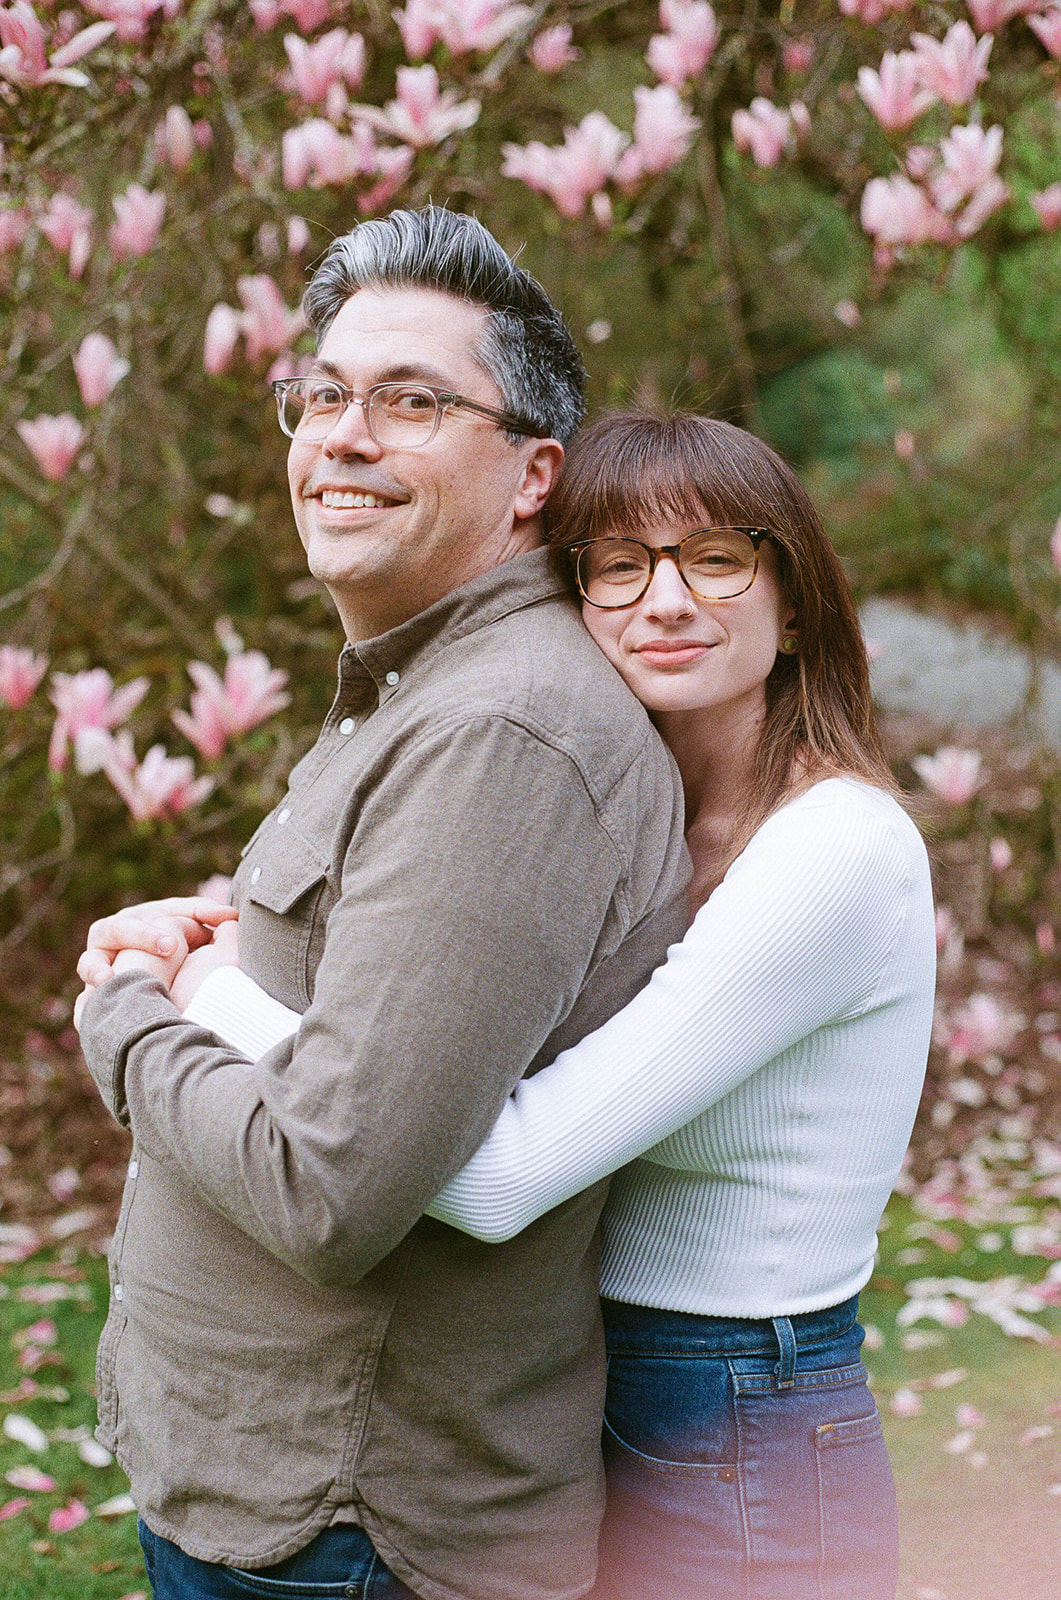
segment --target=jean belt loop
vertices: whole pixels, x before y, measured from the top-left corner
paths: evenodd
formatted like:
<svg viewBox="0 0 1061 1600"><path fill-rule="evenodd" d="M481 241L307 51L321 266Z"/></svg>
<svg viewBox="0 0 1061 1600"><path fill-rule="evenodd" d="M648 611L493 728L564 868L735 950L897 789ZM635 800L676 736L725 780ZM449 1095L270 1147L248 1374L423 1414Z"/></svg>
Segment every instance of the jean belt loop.
<svg viewBox="0 0 1061 1600"><path fill-rule="evenodd" d="M771 1318L779 1349L779 1360L776 1368L777 1386L780 1390L794 1388L797 1351L796 1338L791 1319L787 1316Z"/></svg>

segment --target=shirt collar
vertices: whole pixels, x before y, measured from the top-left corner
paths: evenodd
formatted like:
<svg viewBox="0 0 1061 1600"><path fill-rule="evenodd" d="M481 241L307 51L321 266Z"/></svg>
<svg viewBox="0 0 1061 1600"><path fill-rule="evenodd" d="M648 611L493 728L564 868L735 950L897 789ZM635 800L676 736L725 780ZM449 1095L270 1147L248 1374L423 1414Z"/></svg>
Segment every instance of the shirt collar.
<svg viewBox="0 0 1061 1600"><path fill-rule="evenodd" d="M386 683L388 673L403 674L415 664L422 665L451 643L520 610L571 593L555 567L548 547L541 547L511 559L469 581L422 612L376 638L347 645L340 656L340 679L357 674L359 667L367 670L379 687Z"/></svg>

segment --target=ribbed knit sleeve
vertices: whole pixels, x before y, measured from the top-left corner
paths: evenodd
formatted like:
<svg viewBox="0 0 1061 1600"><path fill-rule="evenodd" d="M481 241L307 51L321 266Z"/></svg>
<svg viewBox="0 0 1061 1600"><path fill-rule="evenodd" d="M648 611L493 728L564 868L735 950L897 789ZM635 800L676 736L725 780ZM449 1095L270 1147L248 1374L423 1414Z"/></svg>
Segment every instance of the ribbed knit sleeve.
<svg viewBox="0 0 1061 1600"><path fill-rule="evenodd" d="M868 1077L883 1072L891 1079L890 1110L867 1100L864 1132L873 1144L872 1118L888 1121L888 1169L901 1159L925 1067L933 985L932 915L925 850L911 823L888 797L845 780L829 780L784 807L759 830L641 994L610 1021L515 1089L486 1142L432 1203L431 1214L486 1240L506 1239L577 1190L649 1151L664 1169L660 1185L626 1183L623 1208L650 1208L637 1232L640 1249L654 1237L664 1254L700 1256L701 1243L687 1225L729 1158L755 1148L755 1178L768 1206L788 1188L785 1118L829 1123L830 1105L794 1104L781 1064L795 1051L800 1073L808 1050L827 1057L818 1074L845 1086L834 1136L851 1149L851 1115ZM828 1126L816 1167L801 1163L798 1191L813 1202L830 1184ZM755 1207L747 1172L734 1191L743 1221L731 1243L736 1247ZM734 1119L726 1134L697 1127L698 1117L725 1105ZM734 1099L738 1090L770 1067L769 1079L755 1085L759 1099ZM641 1299L636 1266L624 1297ZM622 1238L622 1207L614 1227Z"/></svg>

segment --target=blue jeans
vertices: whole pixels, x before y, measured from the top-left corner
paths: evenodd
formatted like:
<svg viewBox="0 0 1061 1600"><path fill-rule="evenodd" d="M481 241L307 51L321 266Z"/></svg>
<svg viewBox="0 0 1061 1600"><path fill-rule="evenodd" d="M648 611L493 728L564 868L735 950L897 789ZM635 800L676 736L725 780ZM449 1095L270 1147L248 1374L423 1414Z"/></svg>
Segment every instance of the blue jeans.
<svg viewBox="0 0 1061 1600"><path fill-rule="evenodd" d="M251 1571L201 1561L184 1553L178 1546L154 1533L140 1520L138 1532L154 1600L266 1600L416 1600L416 1596L383 1564L363 1530L353 1525L334 1525L324 1530L295 1555L267 1568Z"/></svg>
<svg viewBox="0 0 1061 1600"><path fill-rule="evenodd" d="M604 1444L609 1491L594 1600L893 1600L897 1581L897 1523L895 1493L878 1415L859 1354L863 1336L855 1299L824 1311L759 1321L695 1316L604 1301L609 1362Z"/></svg>

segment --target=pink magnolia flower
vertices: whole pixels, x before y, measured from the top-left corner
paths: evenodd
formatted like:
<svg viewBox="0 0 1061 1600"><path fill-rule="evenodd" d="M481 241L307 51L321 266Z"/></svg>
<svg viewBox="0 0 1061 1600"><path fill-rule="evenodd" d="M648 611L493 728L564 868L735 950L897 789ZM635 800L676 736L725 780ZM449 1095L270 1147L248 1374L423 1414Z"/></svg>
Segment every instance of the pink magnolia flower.
<svg viewBox="0 0 1061 1600"><path fill-rule="evenodd" d="M456 90L441 91L436 68L429 64L420 67L398 67L396 74L397 97L382 109L365 105L352 106L351 115L375 129L398 139L416 149L425 149L438 145L453 133L466 130L478 120L481 107L477 98L460 102Z"/></svg>
<svg viewBox="0 0 1061 1600"><path fill-rule="evenodd" d="M347 185L357 178L375 173L379 163L373 132L366 124L356 123L350 136L342 136L331 123L319 118L309 120L285 132L282 139L282 171L284 186L290 190L307 186L320 187L330 184Z"/></svg>
<svg viewBox="0 0 1061 1600"><path fill-rule="evenodd" d="M239 322L246 341L247 360L255 362L264 354L274 354L286 348L295 334L302 329L302 313L289 311L276 284L266 273L243 276L237 280L237 290L245 308Z"/></svg>
<svg viewBox="0 0 1061 1600"><path fill-rule="evenodd" d="M167 162L175 171L183 172L190 166L198 147L195 128L192 120L182 105L175 104L168 107L165 115L155 130L155 148L160 160Z"/></svg>
<svg viewBox="0 0 1061 1600"><path fill-rule="evenodd" d="M37 655L29 648L3 644L0 648L0 699L9 709L16 710L25 705L35 692L48 666L48 658L43 655Z"/></svg>
<svg viewBox="0 0 1061 1600"><path fill-rule="evenodd" d="M635 87L634 94L636 108L633 128L634 142L623 154L616 168L616 174L620 182L635 181L644 174L656 174L670 169L684 158L702 122L689 114L676 89L668 83L662 83L655 88Z"/></svg>
<svg viewBox="0 0 1061 1600"><path fill-rule="evenodd" d="M228 656L223 679L206 663L192 661L187 668L196 688L191 697L191 713L175 709L171 718L205 759L215 759L222 754L229 740L247 732L290 703L290 695L283 691L288 676L284 670L272 668L266 656L260 651L244 651Z"/></svg>
<svg viewBox="0 0 1061 1600"><path fill-rule="evenodd" d="M282 0L248 0L249 9L256 27L261 31L267 31L276 25L283 13Z"/></svg>
<svg viewBox="0 0 1061 1600"><path fill-rule="evenodd" d="M619 170L620 157L628 142L627 137L602 112L590 112L576 128L566 128L562 147L549 147L538 141L532 141L525 147L510 144L503 146L503 175L522 181L530 188L548 195L563 216L573 218L581 215L589 198L597 193Z"/></svg>
<svg viewBox="0 0 1061 1600"><path fill-rule="evenodd" d="M89 87L90 81L82 71L74 69L73 64L93 50L114 32L113 23L96 23L76 33L63 45L47 56L43 28L28 0L12 0L7 7L0 6L0 77L24 89L52 83L81 88Z"/></svg>
<svg viewBox="0 0 1061 1600"><path fill-rule="evenodd" d="M1056 938L1053 926L1046 922L1041 922L1037 924L1035 935L1037 948L1045 956L1052 955L1056 947Z"/></svg>
<svg viewBox="0 0 1061 1600"><path fill-rule="evenodd" d="M864 65L858 72L858 92L876 120L886 131L897 131L906 127L934 102L935 96L930 90L918 87L919 62L911 50L898 53L884 52L879 73Z"/></svg>
<svg viewBox="0 0 1061 1600"><path fill-rule="evenodd" d="M72 1531L87 1521L90 1514L83 1502L77 1499L73 1499L64 1506L51 1511L48 1521L48 1528L51 1533L58 1534Z"/></svg>
<svg viewBox="0 0 1061 1600"><path fill-rule="evenodd" d="M862 319L862 314L856 302L844 297L833 306L833 315L847 328L854 329L860 326ZM875 659L870 654L870 660ZM869 647L867 643L867 652Z"/></svg>
<svg viewBox="0 0 1061 1600"><path fill-rule="evenodd" d="M964 201L984 190L991 180L996 179L1002 149L1003 129L997 125L985 131L979 124L956 125L940 143L942 166L930 179L932 198L941 211L952 212Z"/></svg>
<svg viewBox="0 0 1061 1600"><path fill-rule="evenodd" d="M886 249L930 242L946 242L952 237L948 220L938 212L925 192L903 174L893 174L887 178L871 179L863 192L860 213L862 228Z"/></svg>
<svg viewBox="0 0 1061 1600"><path fill-rule="evenodd" d="M1054 232L1061 224L1061 182L1057 182L1040 191L1029 195L1030 202L1038 215L1043 231Z"/></svg>
<svg viewBox="0 0 1061 1600"><path fill-rule="evenodd" d="M954 220L955 233L961 239L969 238L982 227L991 215L1010 199L1010 190L1001 178L996 175L987 178L976 187L960 215Z"/></svg>
<svg viewBox="0 0 1061 1600"><path fill-rule="evenodd" d="M428 56L436 43L441 39L441 28L442 7L437 0L408 0L406 7L393 13L401 35L405 53L410 61L420 61Z"/></svg>
<svg viewBox="0 0 1061 1600"><path fill-rule="evenodd" d="M714 12L707 0L660 0L660 19L665 32L650 39L646 54L647 63L657 78L676 89L681 89L687 81L699 76L709 63L718 41L718 28Z"/></svg>
<svg viewBox="0 0 1061 1600"><path fill-rule="evenodd" d="M558 73L581 57L582 52L571 44L573 31L570 25L560 24L549 28L534 37L528 51L528 58L537 70L546 74Z"/></svg>
<svg viewBox="0 0 1061 1600"><path fill-rule="evenodd" d="M31 223L30 213L24 208L14 208L0 209L0 254L11 252L20 246L28 233Z"/></svg>
<svg viewBox="0 0 1061 1600"><path fill-rule="evenodd" d="M1054 58L1061 57L1061 7L1054 6L1041 15L1029 16L1027 20L1029 26L1037 35L1050 56Z"/></svg>
<svg viewBox="0 0 1061 1600"><path fill-rule="evenodd" d="M989 994L980 992L971 994L964 1005L957 1008L943 1028L943 1042L952 1066L961 1066L970 1061L982 1063L989 1057L1005 1054L1025 1027L1027 1021L1022 1014L1002 1004Z"/></svg>
<svg viewBox="0 0 1061 1600"><path fill-rule="evenodd" d="M83 0L87 9L109 20L116 29L118 39L124 43L137 43L145 40L151 22L156 13L164 9L165 0Z"/></svg>
<svg viewBox="0 0 1061 1600"><path fill-rule="evenodd" d="M945 746L938 749L934 756L919 755L912 758L911 764L929 790L949 804L960 805L970 801L982 785L982 757L978 751Z"/></svg>
<svg viewBox="0 0 1061 1600"><path fill-rule="evenodd" d="M144 256L153 248L159 237L166 209L166 195L160 191L151 192L135 182L122 195L114 196L112 203L118 220L110 228L109 239L111 251L116 259Z"/></svg>
<svg viewBox="0 0 1061 1600"><path fill-rule="evenodd" d="M109 730L126 721L148 690L151 681L145 677L136 678L116 690L110 672L102 667L71 674L53 673L50 698L58 713L49 745L48 764L52 771L61 771L66 767L71 742L75 743L88 730Z"/></svg>
<svg viewBox="0 0 1061 1600"><path fill-rule="evenodd" d="M115 346L105 334L94 332L85 337L72 360L82 399L87 407L99 406L107 399L115 387L130 370L130 362L119 356Z"/></svg>
<svg viewBox="0 0 1061 1600"><path fill-rule="evenodd" d="M331 90L343 83L356 90L363 80L366 64L365 40L359 33L350 34L345 28L334 28L311 44L295 34L286 34L283 41L290 65L290 84L301 100L308 105L327 102Z"/></svg>
<svg viewBox="0 0 1061 1600"><path fill-rule="evenodd" d="M1058 519L1051 535L1049 543L1049 547L1051 558L1056 570L1061 574L1061 519Z"/></svg>
<svg viewBox="0 0 1061 1600"><path fill-rule="evenodd" d="M785 70L793 75L805 73L814 62L816 54L814 40L807 38L787 40L783 46L782 57Z"/></svg>
<svg viewBox="0 0 1061 1600"><path fill-rule="evenodd" d="M68 195L56 192L50 199L39 224L41 231L55 250L67 253L70 275L79 279L89 258L93 212Z"/></svg>
<svg viewBox="0 0 1061 1600"><path fill-rule="evenodd" d="M438 9L438 37L452 55L493 50L525 25L532 16L531 6L523 4L512 4L507 0L441 0Z"/></svg>
<svg viewBox="0 0 1061 1600"><path fill-rule="evenodd" d="M991 839L989 845L989 857L992 870L997 873L1003 872L1012 864L1013 858L1012 848L1007 840L1000 835Z"/></svg>
<svg viewBox="0 0 1061 1600"><path fill-rule="evenodd" d="M415 159L415 152L406 145L390 147L380 147L374 150L373 171L376 181L358 196L358 208L363 215L369 215L385 209L408 177Z"/></svg>
<svg viewBox="0 0 1061 1600"><path fill-rule="evenodd" d="M231 364L242 328L240 314L227 304L219 303L213 307L207 319L204 335L204 369L210 376L217 376L225 372Z"/></svg>
<svg viewBox="0 0 1061 1600"><path fill-rule="evenodd" d="M965 105L972 99L979 84L987 78L987 63L993 43L993 35L988 35L978 40L968 23L960 20L951 27L941 42L921 33L912 34L918 79L922 86L953 108Z"/></svg>
<svg viewBox="0 0 1061 1600"><path fill-rule="evenodd" d="M312 33L328 19L331 9L331 0L283 0L283 7L293 18L303 33Z"/></svg>
<svg viewBox="0 0 1061 1600"><path fill-rule="evenodd" d="M736 149L750 153L754 162L762 168L773 167L778 163L792 136L792 119L789 112L781 109L764 97L758 95L747 109L738 109L732 115L732 133Z"/></svg>
<svg viewBox="0 0 1061 1600"><path fill-rule="evenodd" d="M124 737L114 741L114 753L105 760L102 769L127 806L134 821L143 821L177 816L198 804L212 792L215 780L207 776L196 779L192 760L187 757L170 758L161 744L149 748L141 765L131 764L132 740L123 729Z"/></svg>
<svg viewBox="0 0 1061 1600"><path fill-rule="evenodd" d="M24 420L16 423L16 430L34 456L40 471L49 481L58 482L68 474L80 448L84 431L79 421L69 412L57 416L43 415L31 420Z"/></svg>
<svg viewBox="0 0 1061 1600"><path fill-rule="evenodd" d="M996 31L1013 17L1037 9L1038 0L966 0L976 29L980 34Z"/></svg>
<svg viewBox="0 0 1061 1600"><path fill-rule="evenodd" d="M311 242L311 235L308 223L301 217L296 216L288 218L286 233L288 255L300 255L308 249Z"/></svg>

